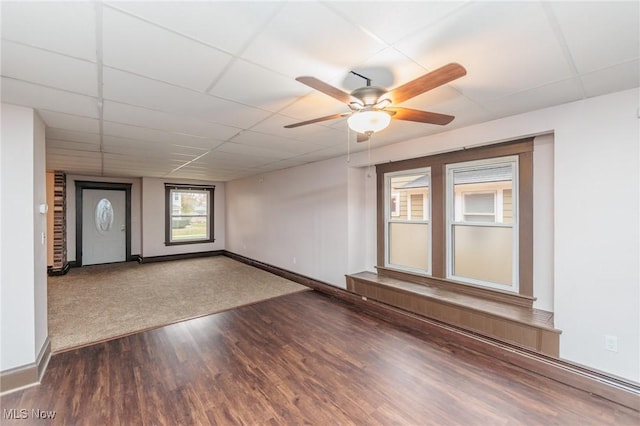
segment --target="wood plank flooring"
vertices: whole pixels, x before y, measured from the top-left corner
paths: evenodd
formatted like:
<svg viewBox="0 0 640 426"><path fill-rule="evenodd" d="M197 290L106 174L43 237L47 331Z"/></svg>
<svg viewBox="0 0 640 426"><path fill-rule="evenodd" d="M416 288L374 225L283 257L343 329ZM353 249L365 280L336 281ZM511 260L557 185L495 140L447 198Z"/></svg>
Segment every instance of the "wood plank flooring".
<svg viewBox="0 0 640 426"><path fill-rule="evenodd" d="M396 327L365 314L352 306L314 291L306 291L217 314L172 325L53 356L41 385L7 395L0 400L4 424L119 425L392 425L488 425L492 424L561 425L640 425L640 413L449 343L435 336ZM33 418L34 409L56 412L53 421ZM6 420L12 414L28 414L25 420Z"/></svg>

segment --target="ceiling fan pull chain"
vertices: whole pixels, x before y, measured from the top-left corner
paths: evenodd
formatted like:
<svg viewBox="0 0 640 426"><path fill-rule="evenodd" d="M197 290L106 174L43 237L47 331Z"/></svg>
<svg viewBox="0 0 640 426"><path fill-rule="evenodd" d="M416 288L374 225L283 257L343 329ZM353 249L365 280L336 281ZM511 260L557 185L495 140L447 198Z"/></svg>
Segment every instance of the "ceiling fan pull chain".
<svg viewBox="0 0 640 426"><path fill-rule="evenodd" d="M347 128L347 163L350 163L350 136L351 132L349 128Z"/></svg>
<svg viewBox="0 0 640 426"><path fill-rule="evenodd" d="M373 136L373 134L370 134L368 140L368 162L367 177L370 178L371 178L371 140Z"/></svg>

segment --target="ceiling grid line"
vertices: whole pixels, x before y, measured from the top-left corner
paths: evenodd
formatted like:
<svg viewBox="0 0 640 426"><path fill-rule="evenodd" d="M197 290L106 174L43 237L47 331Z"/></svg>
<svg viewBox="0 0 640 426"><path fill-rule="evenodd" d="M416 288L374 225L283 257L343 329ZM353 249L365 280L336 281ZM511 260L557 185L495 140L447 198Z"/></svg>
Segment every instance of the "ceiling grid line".
<svg viewBox="0 0 640 426"><path fill-rule="evenodd" d="M101 171L101 176L105 176L104 157L104 125L103 121L104 111L103 88L103 27L102 4L97 2L96 3L96 49L97 71L97 88L98 98L97 102L98 112L98 124L99 128Z"/></svg>
<svg viewBox="0 0 640 426"><path fill-rule="evenodd" d="M266 20L262 24L244 44L233 57L232 61L229 62L225 67L219 74L218 76L214 78L205 91L206 93L210 94L211 91L231 67L237 60L245 60L241 57L245 51L273 20L280 12L284 5L284 3L278 7L278 9Z"/></svg>
<svg viewBox="0 0 640 426"><path fill-rule="evenodd" d="M587 97L586 90L582 80L579 76L580 74L576 65L572 54L556 16L552 9L552 6L541 0L541 5L546 15L553 32L562 50L568 65L574 78L576 77L582 94L583 99Z"/></svg>

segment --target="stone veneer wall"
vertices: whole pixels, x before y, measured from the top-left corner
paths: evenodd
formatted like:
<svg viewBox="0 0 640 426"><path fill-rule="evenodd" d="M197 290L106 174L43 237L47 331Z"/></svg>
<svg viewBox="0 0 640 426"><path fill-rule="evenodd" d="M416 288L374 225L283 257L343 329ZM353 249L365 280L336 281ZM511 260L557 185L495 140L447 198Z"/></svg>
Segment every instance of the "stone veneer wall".
<svg viewBox="0 0 640 426"><path fill-rule="evenodd" d="M64 268L67 261L66 226L66 175L61 172L55 172L54 179L54 217L53 236L54 240L53 245L54 249L52 271L60 271Z"/></svg>

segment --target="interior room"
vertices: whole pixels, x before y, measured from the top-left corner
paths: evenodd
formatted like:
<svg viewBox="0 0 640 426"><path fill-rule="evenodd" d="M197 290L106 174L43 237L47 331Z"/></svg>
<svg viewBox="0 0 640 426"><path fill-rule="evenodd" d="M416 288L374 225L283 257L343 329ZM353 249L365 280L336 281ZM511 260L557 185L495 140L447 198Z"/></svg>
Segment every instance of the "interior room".
<svg viewBox="0 0 640 426"><path fill-rule="evenodd" d="M62 423L125 423L156 424L415 424L558 423L631 424L640 421L640 8L637 1L548 2L386 1L31 2L1 1L0 285L0 391L4 421L34 418L47 409ZM92 340L77 337L93 323L108 333ZM65 317L69 340L62 341L58 326Z"/></svg>

